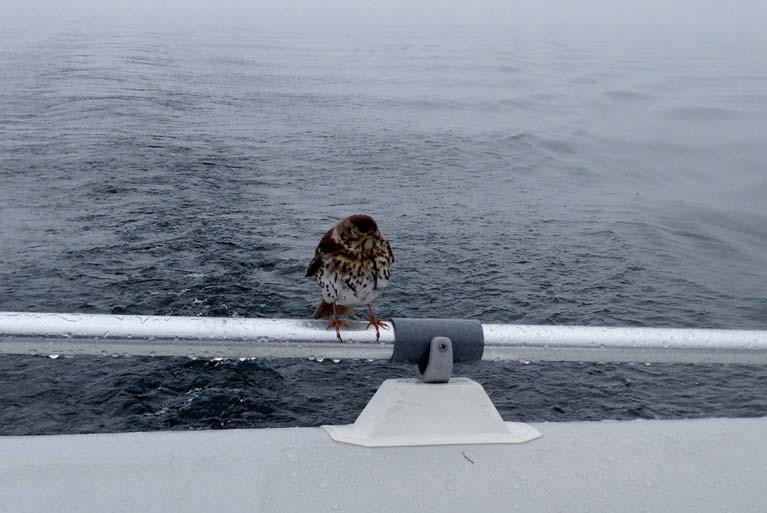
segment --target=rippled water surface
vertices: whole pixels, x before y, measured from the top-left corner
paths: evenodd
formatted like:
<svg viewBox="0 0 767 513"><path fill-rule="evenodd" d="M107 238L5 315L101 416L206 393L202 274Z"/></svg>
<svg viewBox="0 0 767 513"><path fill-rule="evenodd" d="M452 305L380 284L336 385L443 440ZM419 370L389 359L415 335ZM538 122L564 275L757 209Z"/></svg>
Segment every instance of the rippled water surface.
<svg viewBox="0 0 767 513"><path fill-rule="evenodd" d="M0 24L0 310L232 316L308 317L320 294L302 272L320 236L339 218L354 212L373 213L396 252L393 282L377 306L383 316L469 317L494 322L746 328L767 329L767 46L761 40L581 35L452 30L334 33L254 30L248 27L139 29L132 26L68 26L36 35ZM0 431L22 433L317 424L352 420L382 378L409 375L409 369L369 362L206 362L181 359L4 357L0 357ZM550 420L767 414L767 368L754 366L652 366L512 363L465 366L461 371L484 382L507 419Z"/></svg>

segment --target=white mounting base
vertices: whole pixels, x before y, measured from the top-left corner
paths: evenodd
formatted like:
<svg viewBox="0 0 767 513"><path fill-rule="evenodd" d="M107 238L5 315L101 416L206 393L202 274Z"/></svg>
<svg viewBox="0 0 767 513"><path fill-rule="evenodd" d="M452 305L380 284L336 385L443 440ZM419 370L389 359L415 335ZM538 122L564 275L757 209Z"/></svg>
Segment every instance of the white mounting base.
<svg viewBox="0 0 767 513"><path fill-rule="evenodd" d="M428 384L412 379L394 379L384 381L357 419L353 425L322 426L334 440L350 444L374 447L465 444L496 444L523 443L540 437L541 433L531 426L521 423L504 422L480 383L464 378L453 378L446 384Z"/></svg>

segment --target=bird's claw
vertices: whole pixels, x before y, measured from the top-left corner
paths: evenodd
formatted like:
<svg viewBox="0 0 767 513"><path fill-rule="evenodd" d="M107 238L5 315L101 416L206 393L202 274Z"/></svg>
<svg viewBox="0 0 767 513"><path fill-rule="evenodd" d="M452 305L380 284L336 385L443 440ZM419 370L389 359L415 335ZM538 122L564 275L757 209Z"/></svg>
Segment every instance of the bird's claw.
<svg viewBox="0 0 767 513"><path fill-rule="evenodd" d="M337 337L341 342L342 340L340 333L340 328L349 328L349 325L338 317L334 317L331 321L327 327L327 329L335 328Z"/></svg>
<svg viewBox="0 0 767 513"><path fill-rule="evenodd" d="M376 340L378 341L380 337L380 333L379 329L389 329L388 325L378 319L375 315L371 315L368 324L366 328L367 330L370 326L374 326L376 330Z"/></svg>

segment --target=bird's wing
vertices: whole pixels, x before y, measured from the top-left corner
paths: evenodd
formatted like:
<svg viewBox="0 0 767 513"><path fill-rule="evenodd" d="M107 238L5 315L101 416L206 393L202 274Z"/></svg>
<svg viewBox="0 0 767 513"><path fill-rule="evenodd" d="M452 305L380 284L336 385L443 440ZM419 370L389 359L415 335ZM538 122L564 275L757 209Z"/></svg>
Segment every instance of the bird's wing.
<svg viewBox="0 0 767 513"><path fill-rule="evenodd" d="M323 261L323 255L339 250L339 246L333 238L332 234L333 230L331 228L323 237L317 247L313 258L307 267L306 272L306 277L315 275L322 265Z"/></svg>
<svg viewBox="0 0 767 513"><path fill-rule="evenodd" d="M388 255L387 255L390 262L394 262L394 257L390 244L388 240L384 239L385 245Z"/></svg>

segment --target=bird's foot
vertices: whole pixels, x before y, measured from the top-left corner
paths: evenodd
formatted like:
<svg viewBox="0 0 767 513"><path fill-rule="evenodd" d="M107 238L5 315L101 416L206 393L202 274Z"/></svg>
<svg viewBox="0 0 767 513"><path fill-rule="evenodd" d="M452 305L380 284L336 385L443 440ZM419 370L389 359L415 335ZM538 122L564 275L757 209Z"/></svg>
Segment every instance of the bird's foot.
<svg viewBox="0 0 767 513"><path fill-rule="evenodd" d="M341 342L342 340L340 333L340 328L344 327L345 328L349 328L349 325L345 322L341 320L338 316L334 316L327 327L327 329L335 328L337 337Z"/></svg>
<svg viewBox="0 0 767 513"><path fill-rule="evenodd" d="M383 322L377 318L371 307L369 321L366 329L370 327L370 326L374 326L376 330L376 340L378 341L380 337L380 333L379 329L389 329L388 325Z"/></svg>

